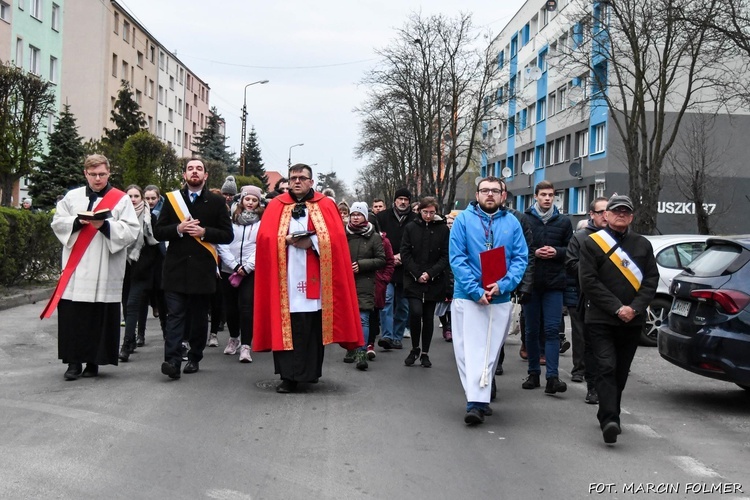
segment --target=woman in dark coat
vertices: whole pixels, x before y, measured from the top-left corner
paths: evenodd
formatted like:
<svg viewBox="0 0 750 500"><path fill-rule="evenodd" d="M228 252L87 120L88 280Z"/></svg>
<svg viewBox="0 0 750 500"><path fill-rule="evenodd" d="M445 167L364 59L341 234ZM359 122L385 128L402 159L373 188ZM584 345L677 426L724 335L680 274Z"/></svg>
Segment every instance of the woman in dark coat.
<svg viewBox="0 0 750 500"><path fill-rule="evenodd" d="M369 323L370 313L375 307L375 292L376 272L385 267L386 261L382 238L373 225L367 220L368 211L367 204L363 202L357 202L352 204L348 217L348 221L345 229L349 247L360 313L360 317L364 335L363 341L364 345L357 351L348 351L344 361L349 362L357 361L357 369L366 370L368 366L366 352L369 335Z"/></svg>
<svg viewBox="0 0 750 500"><path fill-rule="evenodd" d="M445 300L448 286L449 253L448 248L450 232L444 220L437 215L438 203L434 197L424 197L417 206L419 217L405 226L400 250L404 271L404 294L409 300L409 324L411 333L412 349L405 361L406 366L412 366L419 357L422 367L430 367L429 350L433 334L435 309L437 302ZM422 343L420 352L420 339Z"/></svg>

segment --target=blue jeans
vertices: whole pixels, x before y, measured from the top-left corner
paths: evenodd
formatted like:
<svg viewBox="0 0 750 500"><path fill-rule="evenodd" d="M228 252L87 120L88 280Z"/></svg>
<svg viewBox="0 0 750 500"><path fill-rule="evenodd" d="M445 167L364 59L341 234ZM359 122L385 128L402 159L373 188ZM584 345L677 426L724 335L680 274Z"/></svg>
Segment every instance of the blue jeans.
<svg viewBox="0 0 750 500"><path fill-rule="evenodd" d="M360 317L363 333L363 346L358 349L362 351L366 351L367 347L367 343L369 338L369 329L370 315L371 311L367 310L359 310Z"/></svg>
<svg viewBox="0 0 750 500"><path fill-rule="evenodd" d="M394 340L402 341L405 329L408 323L409 310L408 303L408 299L403 296L403 285L396 286L392 283L388 283L386 291L386 301L384 309L381 312L381 320L382 338L387 338Z"/></svg>
<svg viewBox="0 0 750 500"><path fill-rule="evenodd" d="M526 338L526 345L528 356L528 374L541 374L539 338L542 328L545 336L546 378L558 377L559 353L560 346L559 329L562 316L563 298L562 290L536 290L532 292L530 301L524 307Z"/></svg>

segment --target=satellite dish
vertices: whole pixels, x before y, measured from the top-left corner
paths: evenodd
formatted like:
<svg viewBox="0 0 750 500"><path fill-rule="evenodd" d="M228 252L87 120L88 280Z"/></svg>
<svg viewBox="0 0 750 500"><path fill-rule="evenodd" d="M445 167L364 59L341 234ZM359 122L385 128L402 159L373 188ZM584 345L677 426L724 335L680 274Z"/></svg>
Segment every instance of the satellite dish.
<svg viewBox="0 0 750 500"><path fill-rule="evenodd" d="M579 179L581 179L581 175L582 169L581 163L576 161L570 164L569 171L570 175Z"/></svg>
<svg viewBox="0 0 750 500"><path fill-rule="evenodd" d="M501 173L504 178L506 178L511 177L512 173L512 171L510 168L506 167L502 169Z"/></svg>
<svg viewBox="0 0 750 500"><path fill-rule="evenodd" d="M525 161L522 165L521 169L524 174L528 175L532 175L534 172L535 168L532 162L530 161Z"/></svg>
<svg viewBox="0 0 750 500"><path fill-rule="evenodd" d="M542 75L542 70L538 67L534 66L534 67L529 68L527 72L528 79L531 81L536 81L540 79Z"/></svg>
<svg viewBox="0 0 750 500"><path fill-rule="evenodd" d="M482 176L477 176L475 179L475 185L477 185L478 186L480 182L483 178Z"/></svg>

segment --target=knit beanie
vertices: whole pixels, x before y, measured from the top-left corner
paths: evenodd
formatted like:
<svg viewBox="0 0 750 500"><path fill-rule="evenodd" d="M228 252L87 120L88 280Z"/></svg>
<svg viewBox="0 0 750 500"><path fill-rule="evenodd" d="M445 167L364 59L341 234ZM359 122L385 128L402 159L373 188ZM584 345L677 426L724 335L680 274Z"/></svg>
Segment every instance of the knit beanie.
<svg viewBox="0 0 750 500"><path fill-rule="evenodd" d="M356 212L360 213L367 218L368 214L368 207L366 203L364 202L356 202L351 205L350 214L352 214Z"/></svg>
<svg viewBox="0 0 750 500"><path fill-rule="evenodd" d="M256 186L251 185L247 185L242 187L242 196L243 198L248 195L252 195L258 198L259 202L263 200L262 190Z"/></svg>
<svg viewBox="0 0 750 500"><path fill-rule="evenodd" d="M237 194L237 186L234 177L230 175L226 177L225 181L221 188L221 193L233 196Z"/></svg>
<svg viewBox="0 0 750 500"><path fill-rule="evenodd" d="M410 191L406 188L401 188L395 191L394 200L400 197L405 197L409 199L410 202L412 197L412 196Z"/></svg>

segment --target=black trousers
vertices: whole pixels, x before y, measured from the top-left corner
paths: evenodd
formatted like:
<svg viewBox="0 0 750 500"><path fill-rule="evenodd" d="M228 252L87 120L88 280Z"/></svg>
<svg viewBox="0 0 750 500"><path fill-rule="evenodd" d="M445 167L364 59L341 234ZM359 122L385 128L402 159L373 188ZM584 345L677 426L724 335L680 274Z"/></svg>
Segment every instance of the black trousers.
<svg viewBox="0 0 750 500"><path fill-rule="evenodd" d="M292 332L293 350L273 351L275 373L280 375L281 380L301 382L317 382L322 375L322 366L324 358L324 350L322 330L322 311L290 313Z"/></svg>
<svg viewBox="0 0 750 500"><path fill-rule="evenodd" d="M226 317L226 324L228 328L230 337L235 338L240 338L242 345L251 345L253 334L254 288L255 274L253 272L246 276L241 282L239 287L233 287L229 281L229 273L221 272L222 279L221 281ZM214 320L212 315L212 324L213 326Z"/></svg>
<svg viewBox="0 0 750 500"><path fill-rule="evenodd" d="M597 366L596 388L599 396L599 407L597 415L601 427L610 422L620 423L621 397L626 384L631 364L638 346L642 325L628 325L618 326L603 324L586 324L587 331L592 347Z"/></svg>
<svg viewBox="0 0 750 500"><path fill-rule="evenodd" d="M201 361L208 336L208 314L211 303L212 294L187 294L171 291L165 291L165 297L168 313L166 327L165 360L179 367L182 361L181 350L181 343L183 339L190 343L190 349L188 355L189 360L196 362Z"/></svg>
<svg viewBox="0 0 750 500"><path fill-rule="evenodd" d="M587 326L584 322L583 314L573 307L568 307L569 315L571 319L573 360L573 367L571 373L574 375L579 373L584 375L588 388L594 388L596 383L596 359L593 353L591 342L588 337L587 330Z"/></svg>

